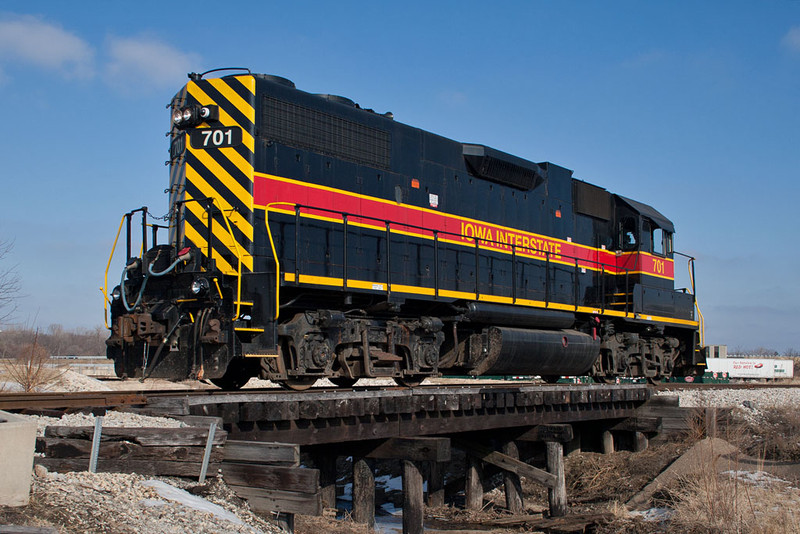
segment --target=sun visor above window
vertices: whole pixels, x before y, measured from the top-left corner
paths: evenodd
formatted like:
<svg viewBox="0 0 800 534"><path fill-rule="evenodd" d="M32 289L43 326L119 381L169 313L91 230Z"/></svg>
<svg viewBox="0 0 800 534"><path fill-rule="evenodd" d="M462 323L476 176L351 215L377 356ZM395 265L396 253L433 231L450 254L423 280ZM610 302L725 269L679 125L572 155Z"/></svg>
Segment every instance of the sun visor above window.
<svg viewBox="0 0 800 534"><path fill-rule="evenodd" d="M649 219L659 227L668 232L674 233L674 227L673 223L659 212L650 206L618 195L614 196L621 201L621 202L640 214L642 216Z"/></svg>
<svg viewBox="0 0 800 534"><path fill-rule="evenodd" d="M507 185L524 190L534 189L545 181L546 175L545 171L537 164L482 145L463 144L463 155L470 173L477 177Z"/></svg>

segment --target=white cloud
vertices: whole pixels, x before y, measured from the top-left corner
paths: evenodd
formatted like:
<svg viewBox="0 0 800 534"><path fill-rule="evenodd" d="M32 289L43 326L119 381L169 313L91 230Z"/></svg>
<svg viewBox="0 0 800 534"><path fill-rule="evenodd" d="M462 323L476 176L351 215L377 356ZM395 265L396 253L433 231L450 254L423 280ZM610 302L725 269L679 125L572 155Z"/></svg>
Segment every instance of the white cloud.
<svg viewBox="0 0 800 534"><path fill-rule="evenodd" d="M33 64L46 69L55 70L68 77L89 78L93 73L94 51L84 40L56 25L48 23L39 18L31 16L18 16L0 20L0 62L4 63L13 62Z"/></svg>
<svg viewBox="0 0 800 534"><path fill-rule="evenodd" d="M781 41L783 46L789 50L795 52L800 52L800 26L795 26L788 31L784 36Z"/></svg>
<svg viewBox="0 0 800 534"><path fill-rule="evenodd" d="M107 81L114 86L127 87L134 81L139 85L145 84L151 87L167 87L178 86L185 81L185 74L196 68L200 61L199 56L189 53L185 53L155 38L147 37L132 37L128 38L112 36L108 40L108 51L109 59L105 69Z"/></svg>

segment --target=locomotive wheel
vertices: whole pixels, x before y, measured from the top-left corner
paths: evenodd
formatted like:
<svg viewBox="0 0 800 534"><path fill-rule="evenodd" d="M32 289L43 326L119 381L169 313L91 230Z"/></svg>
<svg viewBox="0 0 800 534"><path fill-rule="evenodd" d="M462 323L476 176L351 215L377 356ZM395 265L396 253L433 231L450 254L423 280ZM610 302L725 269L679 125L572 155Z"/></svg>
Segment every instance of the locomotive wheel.
<svg viewBox="0 0 800 534"><path fill-rule="evenodd" d="M397 384L401 386L410 387L416 387L420 385L424 380L427 377L423 375L418 375L414 376L395 377L394 379Z"/></svg>
<svg viewBox="0 0 800 534"><path fill-rule="evenodd" d="M304 391L312 387L316 383L317 379L312 377L304 377L302 378L293 378L280 381L280 385L286 389L297 391Z"/></svg>
<svg viewBox="0 0 800 534"><path fill-rule="evenodd" d="M349 388L353 386L358 380L357 378L339 377L331 377L327 379L336 386L340 388Z"/></svg>

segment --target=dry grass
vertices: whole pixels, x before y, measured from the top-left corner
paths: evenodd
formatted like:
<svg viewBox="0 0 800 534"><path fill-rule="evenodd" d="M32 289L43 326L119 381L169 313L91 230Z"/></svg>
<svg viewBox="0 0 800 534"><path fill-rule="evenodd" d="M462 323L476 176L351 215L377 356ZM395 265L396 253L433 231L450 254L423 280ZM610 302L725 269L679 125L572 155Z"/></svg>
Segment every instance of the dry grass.
<svg viewBox="0 0 800 534"><path fill-rule="evenodd" d="M674 513L669 526L669 532L759 533L766 534L800 533L800 514L796 511L800 503L800 492L787 484L777 481L767 481L757 484L746 482L729 473L717 474L711 465L701 473L682 479L678 487L671 494Z"/></svg>
<svg viewBox="0 0 800 534"><path fill-rule="evenodd" d="M315 516L295 515L295 533L300 534L336 533L339 534L370 534L375 531L371 530L364 524L355 523L349 515L344 518L338 520L334 518L319 516Z"/></svg>
<svg viewBox="0 0 800 534"><path fill-rule="evenodd" d="M744 454L768 460L800 462L800 413L794 408L783 407L760 410L756 415L750 414L744 418L745 412L740 412L736 417L736 426L735 431L731 432L733 442L740 447Z"/></svg>
<svg viewBox="0 0 800 534"><path fill-rule="evenodd" d="M665 443L638 453L627 451L620 451L610 455L595 453L584 453L568 456L565 460L565 472L570 502L607 502L610 496L625 502L654 478L684 451L688 446L682 443ZM544 491L541 495L546 496Z"/></svg>

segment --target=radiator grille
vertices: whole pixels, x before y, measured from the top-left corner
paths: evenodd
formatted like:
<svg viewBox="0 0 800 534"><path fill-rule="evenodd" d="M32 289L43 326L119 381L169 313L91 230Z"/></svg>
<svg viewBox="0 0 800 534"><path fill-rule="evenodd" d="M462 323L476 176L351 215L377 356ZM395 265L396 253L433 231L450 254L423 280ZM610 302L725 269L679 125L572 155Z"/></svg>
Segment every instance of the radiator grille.
<svg viewBox="0 0 800 534"><path fill-rule="evenodd" d="M390 168L390 148L391 138L388 132L318 110L298 105L264 95L262 109L262 131L264 136L283 144L297 148L307 149L353 162L383 169Z"/></svg>

